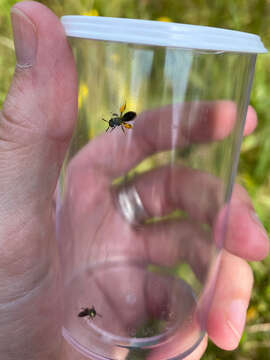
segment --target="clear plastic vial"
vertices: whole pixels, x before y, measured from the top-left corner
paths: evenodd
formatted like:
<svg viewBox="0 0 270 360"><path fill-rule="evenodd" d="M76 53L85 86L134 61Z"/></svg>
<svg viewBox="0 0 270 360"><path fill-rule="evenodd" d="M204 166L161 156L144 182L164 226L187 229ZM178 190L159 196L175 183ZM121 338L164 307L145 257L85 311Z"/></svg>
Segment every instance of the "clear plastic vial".
<svg viewBox="0 0 270 360"><path fill-rule="evenodd" d="M236 172L243 130L257 53L266 52L258 36L234 31L196 26L138 20L77 16L64 16L62 20L76 59L78 75L78 120L60 178L57 217L57 227L63 273L65 310L62 336L80 352L91 359L159 359L182 359L193 351L202 339L207 329L207 317L215 287L220 252L223 246L231 194Z"/></svg>

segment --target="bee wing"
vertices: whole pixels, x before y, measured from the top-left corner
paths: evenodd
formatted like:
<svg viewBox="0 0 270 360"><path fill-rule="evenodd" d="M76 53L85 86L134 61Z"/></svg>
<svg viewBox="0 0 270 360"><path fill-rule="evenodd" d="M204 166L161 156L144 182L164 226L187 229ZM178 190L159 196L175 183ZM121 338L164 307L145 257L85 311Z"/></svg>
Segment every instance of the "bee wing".
<svg viewBox="0 0 270 360"><path fill-rule="evenodd" d="M78 317L83 317L87 315L88 314L88 310L86 309L81 309L83 310L79 312Z"/></svg>
<svg viewBox="0 0 270 360"><path fill-rule="evenodd" d="M126 108L126 101L120 108L120 117L125 110Z"/></svg>

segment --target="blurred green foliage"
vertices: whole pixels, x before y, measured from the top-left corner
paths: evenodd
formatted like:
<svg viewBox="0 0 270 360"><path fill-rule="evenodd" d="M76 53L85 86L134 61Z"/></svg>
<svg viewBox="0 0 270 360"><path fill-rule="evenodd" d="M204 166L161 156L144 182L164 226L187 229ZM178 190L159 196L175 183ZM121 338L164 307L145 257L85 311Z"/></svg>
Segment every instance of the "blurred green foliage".
<svg viewBox="0 0 270 360"><path fill-rule="evenodd" d="M50 8L59 16L67 14L83 14L118 17L140 18L155 20L162 18L166 20L177 22L220 27L254 33L260 35L266 47L270 47L270 28L269 24L270 12L270 0L148 0L44 0L40 1ZM259 121L257 130L244 140L240 159L238 181L246 187L253 201L254 206L269 234L270 230L270 125L268 113L270 106L270 54L258 56L254 81L251 96L251 103L257 111ZM238 349L233 352L225 352L210 343L203 360L219 360L223 359L242 360L248 359L259 360L270 359L270 284L269 277L270 261L268 257L265 261L251 264L255 275L255 283L248 315L247 326ZM12 0L0 0L0 107L8 90L14 69L15 59L12 40L12 34L9 16L10 7L18 1Z"/></svg>

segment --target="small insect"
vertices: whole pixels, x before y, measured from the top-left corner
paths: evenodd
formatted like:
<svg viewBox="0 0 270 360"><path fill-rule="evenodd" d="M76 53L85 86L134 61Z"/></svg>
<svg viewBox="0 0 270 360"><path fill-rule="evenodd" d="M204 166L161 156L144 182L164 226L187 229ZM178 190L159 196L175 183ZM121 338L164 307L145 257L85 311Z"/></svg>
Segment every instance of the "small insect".
<svg viewBox="0 0 270 360"><path fill-rule="evenodd" d="M136 116L136 112L130 111L123 114L126 108L126 103L120 107L120 115L119 115L115 113L111 114L114 116L109 120L107 120L103 118L102 120L108 123L108 128L106 129L106 133L111 127L111 131L117 127L117 126L121 126L122 131L125 133L124 128L129 129L130 129L133 127L132 125L127 123L128 122L134 120Z"/></svg>
<svg viewBox="0 0 270 360"><path fill-rule="evenodd" d="M100 316L100 314L96 312L95 307L94 308L93 304L91 308L82 308L82 310L78 315L78 317L83 317L87 316L90 318L88 319L93 319L97 316L103 317L102 316L101 314Z"/></svg>

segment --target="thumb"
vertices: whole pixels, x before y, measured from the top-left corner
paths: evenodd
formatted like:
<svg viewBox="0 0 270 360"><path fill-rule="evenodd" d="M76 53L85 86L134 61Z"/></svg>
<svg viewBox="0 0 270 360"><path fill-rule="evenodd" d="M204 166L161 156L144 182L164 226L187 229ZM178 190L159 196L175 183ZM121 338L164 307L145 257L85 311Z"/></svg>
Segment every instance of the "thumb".
<svg viewBox="0 0 270 360"><path fill-rule="evenodd" d="M23 217L31 212L47 207L52 198L59 174L60 169L76 118L77 100L77 86L75 66L71 50L67 42L63 28L57 17L47 7L35 2L28 1L18 3L11 9L11 15L17 63L13 80L2 110L0 116L0 209L7 221L20 211Z"/></svg>
<svg viewBox="0 0 270 360"><path fill-rule="evenodd" d="M1 242L0 253L0 304L6 303L30 293L36 286L41 293L40 282L49 275L54 276L56 267L51 265L57 265L54 216L53 197L63 159L69 142L76 117L77 105L77 83L75 66L71 50L67 42L63 28L57 17L45 6L35 2L18 2L11 10L11 16L17 61L14 77L0 115L0 235ZM53 309L59 309L55 306L51 306L52 293L56 288L56 282L50 279L50 289L43 287L43 298L47 297L48 314L54 314ZM28 312L24 308L23 313Z"/></svg>

